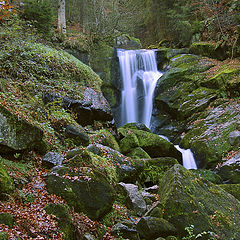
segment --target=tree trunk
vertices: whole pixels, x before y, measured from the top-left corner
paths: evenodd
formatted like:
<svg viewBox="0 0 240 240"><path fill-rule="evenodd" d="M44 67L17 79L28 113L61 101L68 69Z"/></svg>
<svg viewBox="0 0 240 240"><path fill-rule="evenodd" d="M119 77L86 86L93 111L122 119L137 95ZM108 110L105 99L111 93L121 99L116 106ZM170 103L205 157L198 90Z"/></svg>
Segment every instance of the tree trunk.
<svg viewBox="0 0 240 240"><path fill-rule="evenodd" d="M62 34L66 34L66 25L65 10L65 0L59 0L58 3L58 29Z"/></svg>

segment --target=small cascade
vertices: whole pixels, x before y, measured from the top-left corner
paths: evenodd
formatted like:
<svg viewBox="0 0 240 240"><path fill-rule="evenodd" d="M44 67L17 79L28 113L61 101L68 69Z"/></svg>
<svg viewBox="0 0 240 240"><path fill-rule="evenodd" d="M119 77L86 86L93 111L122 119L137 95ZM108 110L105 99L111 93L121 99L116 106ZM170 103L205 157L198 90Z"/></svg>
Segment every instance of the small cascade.
<svg viewBox="0 0 240 240"><path fill-rule="evenodd" d="M154 91L158 80L163 74L157 70L157 64L154 50L128 50L118 49L118 54L120 65L121 75L123 83L122 92L121 115L121 125L132 122L144 123L149 128L152 114L153 98Z"/></svg>
<svg viewBox="0 0 240 240"><path fill-rule="evenodd" d="M177 145L175 145L175 148L182 153L183 162L183 166L187 169L197 169L197 167L192 151L189 149L183 149L181 148Z"/></svg>

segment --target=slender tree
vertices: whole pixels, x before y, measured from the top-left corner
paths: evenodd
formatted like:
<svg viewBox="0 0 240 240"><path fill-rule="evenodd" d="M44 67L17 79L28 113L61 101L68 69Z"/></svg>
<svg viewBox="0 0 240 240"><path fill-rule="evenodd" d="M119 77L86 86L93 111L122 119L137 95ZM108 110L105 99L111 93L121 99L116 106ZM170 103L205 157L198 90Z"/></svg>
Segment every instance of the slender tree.
<svg viewBox="0 0 240 240"><path fill-rule="evenodd" d="M58 3L58 27L59 31L63 34L66 34L66 25L65 10L65 0L59 0Z"/></svg>

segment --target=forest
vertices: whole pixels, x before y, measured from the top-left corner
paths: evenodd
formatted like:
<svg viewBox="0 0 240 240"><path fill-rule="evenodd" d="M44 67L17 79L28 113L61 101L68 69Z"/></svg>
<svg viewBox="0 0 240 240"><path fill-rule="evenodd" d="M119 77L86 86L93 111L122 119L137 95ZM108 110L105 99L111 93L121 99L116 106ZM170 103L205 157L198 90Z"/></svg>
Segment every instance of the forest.
<svg viewBox="0 0 240 240"><path fill-rule="evenodd" d="M0 240L45 240L49 239L64 240L240 240L240 0L74 0L0 0Z"/></svg>

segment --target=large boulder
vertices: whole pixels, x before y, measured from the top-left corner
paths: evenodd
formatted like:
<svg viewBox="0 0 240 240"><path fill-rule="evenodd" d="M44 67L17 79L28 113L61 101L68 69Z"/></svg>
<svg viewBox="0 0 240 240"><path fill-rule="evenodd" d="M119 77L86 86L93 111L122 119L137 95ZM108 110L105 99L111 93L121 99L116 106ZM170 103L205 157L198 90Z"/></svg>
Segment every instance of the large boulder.
<svg viewBox="0 0 240 240"><path fill-rule="evenodd" d="M149 217L150 216L141 218L137 225L137 230L141 237L142 237L147 240L150 240L155 239L158 237L167 237L165 236L173 235L177 233L177 229L170 223L166 220L161 218Z"/></svg>
<svg viewBox="0 0 240 240"><path fill-rule="evenodd" d="M91 88L84 87L82 90L81 95L81 99L75 99L67 97L60 96L52 93L48 93L44 94L43 99L44 103L47 104L59 104L66 109L72 111L77 115L77 119L78 123L84 126L89 124L93 124L94 120L105 121L111 121L113 118L110 106L102 94L102 93L98 92Z"/></svg>
<svg viewBox="0 0 240 240"><path fill-rule="evenodd" d="M228 160L218 167L217 168L217 172L225 182L230 183L240 183L240 173L239 175L240 169L240 152L233 157Z"/></svg>
<svg viewBox="0 0 240 240"><path fill-rule="evenodd" d="M240 201L240 184L219 184L221 185L217 185L220 187L230 194L234 196L234 197Z"/></svg>
<svg viewBox="0 0 240 240"><path fill-rule="evenodd" d="M113 166L117 174L118 180L124 182L133 183L137 180L139 175L142 170L144 165L142 161L135 160L130 158L131 157L127 157L119 152L106 146L104 146L100 144L90 144L87 148L87 150L97 155L106 159L109 165L109 166Z"/></svg>
<svg viewBox="0 0 240 240"><path fill-rule="evenodd" d="M217 100L210 104L209 108L202 112L198 117L198 119L191 123L187 126L188 130L182 139L180 143L180 147L186 149L190 148L194 154L198 166L203 167L214 167L221 162L222 156L235 149L237 152L238 146L233 146L230 144L229 137L232 132L238 129L239 125L240 113L240 105L237 101L230 104L228 101L222 100Z"/></svg>
<svg viewBox="0 0 240 240"><path fill-rule="evenodd" d="M75 144L78 145L88 145L89 143L89 138L87 133L84 128L80 125L75 125L71 124L67 126L66 125L65 133L65 137L68 138L72 139Z"/></svg>
<svg viewBox="0 0 240 240"><path fill-rule="evenodd" d="M46 180L47 186L48 191L53 194L60 196L72 207L74 207L75 211L84 213L92 219L99 219L109 212L111 211L113 203L115 199L115 192L109 182L107 181L105 176L96 170L92 170L91 168L83 167L76 170L71 169L66 167L57 167L50 172Z"/></svg>
<svg viewBox="0 0 240 240"><path fill-rule="evenodd" d="M174 145L163 138L153 133L142 130L131 129L123 128L119 128L118 130L120 134L124 137L121 141L120 144L121 149L123 149L125 153L130 152L132 149L128 146L136 147L140 147L152 157L154 158L161 157L173 157L177 159L181 164L182 162L182 156L180 152L174 147Z"/></svg>
<svg viewBox="0 0 240 240"><path fill-rule="evenodd" d="M184 235L184 228L194 224L194 234L202 233L204 231L214 232L214 234L219 236L220 239L236 239L240 238L240 217L239 213L240 209L240 202L221 188L207 181L201 180L194 174L187 170L181 165L177 164L168 171L166 173L159 186L159 199L160 205L164 211L163 218L173 224L177 229L178 233Z"/></svg>
<svg viewBox="0 0 240 240"><path fill-rule="evenodd" d="M14 189L15 188L14 185L13 179L9 176L6 170L2 164L0 162L0 198L4 198L4 194L8 194L12 192Z"/></svg>
<svg viewBox="0 0 240 240"><path fill-rule="evenodd" d="M29 123L25 120L20 118L12 113L2 106L0 106L0 153L4 153L21 151L35 149L41 150L42 143L43 131L39 128Z"/></svg>
<svg viewBox="0 0 240 240"><path fill-rule="evenodd" d="M126 184L121 182L118 184L118 188L123 195L125 196L126 200L126 205L129 209L134 210L134 213L139 216L142 216L145 212L147 207L143 197L138 190L138 186L137 186L133 184Z"/></svg>

